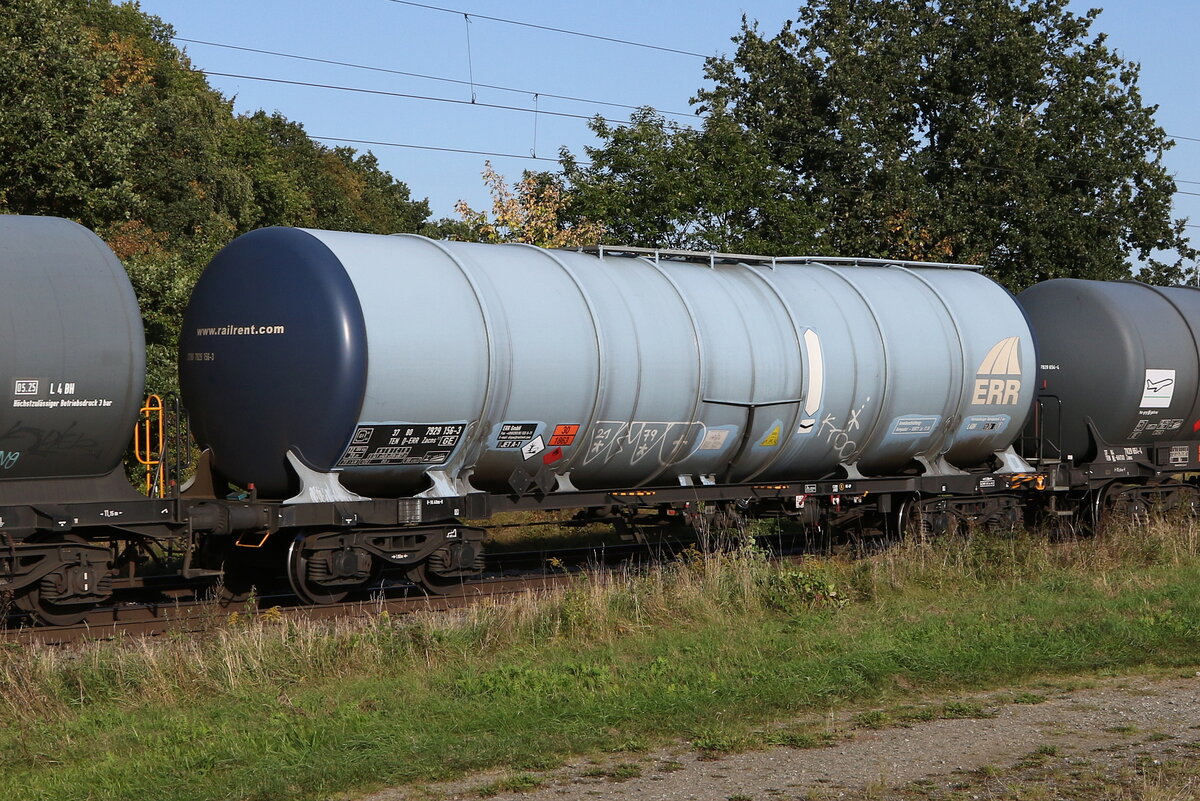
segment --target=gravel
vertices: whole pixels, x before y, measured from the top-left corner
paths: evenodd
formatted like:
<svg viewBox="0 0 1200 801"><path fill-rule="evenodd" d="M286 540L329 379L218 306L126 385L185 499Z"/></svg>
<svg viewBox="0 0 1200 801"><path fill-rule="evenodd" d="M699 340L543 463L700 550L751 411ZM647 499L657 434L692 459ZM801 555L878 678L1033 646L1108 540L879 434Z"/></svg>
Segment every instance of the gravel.
<svg viewBox="0 0 1200 801"><path fill-rule="evenodd" d="M1062 690L1033 688L1046 699L1039 703L1011 703L1016 693L997 693L966 699L988 705L996 717L980 719L940 719L876 730L852 729L849 716L832 722L838 737L832 747L807 749L773 748L704 760L685 743L651 753L615 755L595 760L579 760L536 776L545 783L531 792L487 794L498 800L551 801L634 799L653 801L718 801L781 798L883 797L879 793L918 781L928 786L950 786L966 772L1007 769L1033 758L1098 765L1128 763L1134 753L1151 760L1154 750L1200 741L1200 673L1188 678L1126 677L1098 680L1087 688ZM430 798L479 799L484 788L510 775L497 771L421 788L398 788L367 796L361 801L405 801Z"/></svg>

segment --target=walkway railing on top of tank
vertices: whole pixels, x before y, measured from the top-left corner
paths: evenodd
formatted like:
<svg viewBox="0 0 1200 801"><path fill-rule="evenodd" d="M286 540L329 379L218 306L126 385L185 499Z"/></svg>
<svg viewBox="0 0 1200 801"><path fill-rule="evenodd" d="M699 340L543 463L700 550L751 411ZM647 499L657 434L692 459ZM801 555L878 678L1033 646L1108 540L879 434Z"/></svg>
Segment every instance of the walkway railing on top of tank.
<svg viewBox="0 0 1200 801"><path fill-rule="evenodd" d="M745 263L755 263L767 265L773 269L779 264L795 264L816 263L841 266L891 266L980 271L984 269L982 265L876 258L812 256L795 256L781 257L700 251L619 246L596 245L576 248L578 252L597 254L601 259L609 255L617 256L650 257L656 264L662 260L704 264L714 268L716 264Z"/></svg>

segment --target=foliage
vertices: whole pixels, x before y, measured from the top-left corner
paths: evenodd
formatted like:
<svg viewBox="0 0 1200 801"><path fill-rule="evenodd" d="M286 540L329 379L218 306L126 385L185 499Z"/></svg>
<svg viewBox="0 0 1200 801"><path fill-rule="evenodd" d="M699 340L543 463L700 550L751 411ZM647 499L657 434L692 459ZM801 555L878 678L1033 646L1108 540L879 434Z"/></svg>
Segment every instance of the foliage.
<svg viewBox="0 0 1200 801"><path fill-rule="evenodd" d="M227 149L235 163L243 165L251 187L252 204L240 222L239 233L268 225L288 225L386 234L417 231L430 213L427 201L412 202L408 188L380 169L376 157L370 153L356 156L354 150L346 147L328 148L309 138L300 124L288 120L280 114L260 111L231 120L227 137Z"/></svg>
<svg viewBox="0 0 1200 801"><path fill-rule="evenodd" d="M586 149L593 166L581 169L567 153L562 167L582 210L642 244L735 247L744 242L766 252L819 253L981 263L1013 290L1047 278L1066 276L1113 279L1129 276L1131 253L1149 265L1144 278L1178 281L1183 259L1194 257L1181 221L1170 218L1174 182L1161 162L1170 142L1138 92L1138 65L1120 59L1091 28L1099 11L1075 15L1063 0L813 0L771 38L744 20L733 58L709 60L706 72L713 85L698 92L699 111L710 113L701 131L663 123L661 118L643 113L625 130L594 124L602 146Z"/></svg>
<svg viewBox="0 0 1200 801"><path fill-rule="evenodd" d="M582 217L569 221L564 218L564 211L569 199L564 193L560 181L553 175L526 171L515 187L510 189L503 176L497 173L489 162L484 162L483 179L493 199L492 219L484 212L476 211L461 199L456 205L456 211L461 217L466 229L458 232L465 240L494 243L503 242L519 242L547 248L579 247L599 243L603 232L602 227Z"/></svg>
<svg viewBox="0 0 1200 801"><path fill-rule="evenodd" d="M149 391L168 392L175 388L176 339L188 291L208 259L234 236L261 226L283 224L387 233L418 230L429 213L427 202L411 200L408 188L380 169L373 154L356 155L350 148L328 148L310 139L298 124L262 112L235 118L231 102L212 89L171 41L171 27L132 4L114 5L106 0L0 0L0 212L69 217L98 232L124 261L138 293L147 328Z"/></svg>
<svg viewBox="0 0 1200 801"><path fill-rule="evenodd" d="M816 233L816 217L793 196L786 171L772 162L770 153L753 134L739 128L728 115L718 113L706 118L700 130L669 121L647 107L634 112L630 126L612 126L599 117L589 125L605 146L586 150L591 163L582 166L565 148L562 154L563 174L572 191L568 214L604 221L607 242L648 247L775 254L789 251L791 242L812 240Z"/></svg>

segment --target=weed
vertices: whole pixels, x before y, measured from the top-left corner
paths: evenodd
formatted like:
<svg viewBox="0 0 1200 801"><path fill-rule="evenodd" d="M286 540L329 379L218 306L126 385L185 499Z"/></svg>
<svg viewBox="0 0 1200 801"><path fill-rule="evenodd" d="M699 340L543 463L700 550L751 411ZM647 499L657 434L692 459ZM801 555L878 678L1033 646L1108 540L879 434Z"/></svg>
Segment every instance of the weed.
<svg viewBox="0 0 1200 801"><path fill-rule="evenodd" d="M717 759L724 755L735 751L745 744L743 740L727 731L718 729L702 729L689 740L694 750L698 751L701 759Z"/></svg>
<svg viewBox="0 0 1200 801"><path fill-rule="evenodd" d="M855 715L852 721L853 725L858 728L879 729L885 728L893 724L892 718L885 712L881 710L872 710Z"/></svg>
<svg viewBox="0 0 1200 801"><path fill-rule="evenodd" d="M633 737L621 740L606 749L608 751L612 753L642 753L649 750L649 744L642 738Z"/></svg>
<svg viewBox="0 0 1200 801"><path fill-rule="evenodd" d="M929 706L913 707L904 706L897 709L894 714L897 721L905 723L918 722L925 722L937 719L939 715L937 708Z"/></svg>
<svg viewBox="0 0 1200 801"><path fill-rule="evenodd" d="M532 791L545 784L545 779L526 773L520 773L483 785L477 789L477 795L482 798L489 798L504 793L516 793Z"/></svg>
<svg viewBox="0 0 1200 801"><path fill-rule="evenodd" d="M1016 695L1011 699L1014 704L1034 705L1043 703L1047 700L1045 696L1030 692L1023 692Z"/></svg>
<svg viewBox="0 0 1200 801"><path fill-rule="evenodd" d="M826 747L832 745L836 742L836 738L832 733L824 731L800 731L783 729L772 731L761 735L762 741L765 745L798 749L808 749Z"/></svg>
<svg viewBox="0 0 1200 801"><path fill-rule="evenodd" d="M998 714L995 709L986 708L981 704L975 702L961 701L954 701L943 704L940 709L940 717L950 719L986 719L995 718Z"/></svg>
<svg viewBox="0 0 1200 801"><path fill-rule="evenodd" d="M789 611L798 608L842 608L848 603L848 599L831 580L818 574L792 569L765 572L760 579L760 586L767 602L771 607L785 611Z"/></svg>

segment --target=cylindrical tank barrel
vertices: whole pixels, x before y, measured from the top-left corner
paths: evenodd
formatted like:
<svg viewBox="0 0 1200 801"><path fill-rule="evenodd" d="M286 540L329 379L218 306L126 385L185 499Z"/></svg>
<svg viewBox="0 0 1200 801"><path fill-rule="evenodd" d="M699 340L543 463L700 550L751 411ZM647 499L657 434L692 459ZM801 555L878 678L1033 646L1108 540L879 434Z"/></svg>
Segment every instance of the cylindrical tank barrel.
<svg viewBox="0 0 1200 801"><path fill-rule="evenodd" d="M115 255L96 235L70 220L48 217L0 215L0 326L4 344L0 352L0 391L6 395L0 415L0 480L99 476L117 469L130 442L143 390L145 351L141 317L129 279Z"/></svg>
<svg viewBox="0 0 1200 801"><path fill-rule="evenodd" d="M1186 287L1163 288L1134 282L1106 282L1076 279L1055 279L1026 288L1018 297L1037 339L1040 369L1036 431L1024 441L1031 448L1041 448L1045 455L1084 461L1094 458L1105 445L1140 448L1157 441L1191 439L1200 421L1200 356L1196 344L1200 333L1200 291Z"/></svg>
<svg viewBox="0 0 1200 801"><path fill-rule="evenodd" d="M579 488L623 488L708 481L734 482L813 478L845 466L868 475L906 469L919 457L975 467L1009 445L1022 426L1032 398L1033 348L1026 320L1007 291L973 271L943 267L855 266L800 260L725 263L436 241L413 235L383 236L275 228L244 235L220 253L202 275L189 306L181 342L181 389L197 436L224 477L278 497L296 488L285 456L290 449L310 470L340 472L343 485L365 494L384 496L420 491L435 474L494 492L554 475Z"/></svg>

